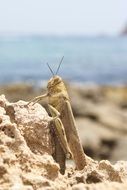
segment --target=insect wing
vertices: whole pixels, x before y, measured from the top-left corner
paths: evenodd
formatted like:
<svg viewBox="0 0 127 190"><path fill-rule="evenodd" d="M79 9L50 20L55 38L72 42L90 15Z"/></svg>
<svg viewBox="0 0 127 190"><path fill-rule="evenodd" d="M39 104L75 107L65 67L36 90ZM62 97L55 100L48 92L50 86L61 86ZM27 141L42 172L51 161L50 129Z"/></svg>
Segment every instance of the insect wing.
<svg viewBox="0 0 127 190"><path fill-rule="evenodd" d="M67 141L69 145L69 147L72 153L74 161L75 161L77 168L77 169L82 170L86 165L86 158L84 153L83 148L80 141L76 125L72 110L71 106L69 101L67 100L65 101L64 99L62 107L63 105L63 107L60 117L61 120L65 129L66 137L67 137Z"/></svg>

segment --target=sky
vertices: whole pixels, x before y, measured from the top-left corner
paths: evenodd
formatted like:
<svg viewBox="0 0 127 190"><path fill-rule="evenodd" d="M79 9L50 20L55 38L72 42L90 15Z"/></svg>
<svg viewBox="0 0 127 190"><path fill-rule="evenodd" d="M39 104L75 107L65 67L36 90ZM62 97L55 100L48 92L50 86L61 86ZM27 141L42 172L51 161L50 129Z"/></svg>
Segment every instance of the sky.
<svg viewBox="0 0 127 190"><path fill-rule="evenodd" d="M106 34L113 35L117 35L121 30L127 22L127 0L0 0L0 34L12 33L17 34L38 34L61 35L101 35Z"/></svg>

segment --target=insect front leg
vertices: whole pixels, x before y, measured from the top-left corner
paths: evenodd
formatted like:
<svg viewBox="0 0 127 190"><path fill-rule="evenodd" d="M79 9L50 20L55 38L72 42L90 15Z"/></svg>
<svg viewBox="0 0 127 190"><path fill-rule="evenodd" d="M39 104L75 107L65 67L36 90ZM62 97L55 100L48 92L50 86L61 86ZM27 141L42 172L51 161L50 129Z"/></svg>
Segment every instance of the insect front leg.
<svg viewBox="0 0 127 190"><path fill-rule="evenodd" d="M38 96L33 99L29 101L27 105L32 104L30 103L34 104L40 101L44 98L48 97L48 94L43 94L45 95Z"/></svg>

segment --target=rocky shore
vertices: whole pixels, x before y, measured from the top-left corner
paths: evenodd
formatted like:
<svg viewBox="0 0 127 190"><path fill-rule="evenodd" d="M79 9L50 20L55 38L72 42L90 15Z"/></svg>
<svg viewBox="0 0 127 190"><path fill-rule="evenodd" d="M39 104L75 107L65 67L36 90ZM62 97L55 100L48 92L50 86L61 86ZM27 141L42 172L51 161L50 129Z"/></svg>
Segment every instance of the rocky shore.
<svg viewBox="0 0 127 190"><path fill-rule="evenodd" d="M47 113L47 102L42 100L41 104L46 108L46 111L39 103L26 108L26 102L36 96L44 93L46 89L36 89L29 85L20 84L16 85L0 86L0 94L6 94L0 96L0 156L1 154L0 163L0 190L9 189L28 189L40 190L43 189L71 189L75 190L82 189L91 190L95 189L99 190L100 188L109 190L110 189L127 189L127 155L126 151L127 137L127 87L125 86L116 87L106 86L74 86L67 84L67 88L70 95L71 102L83 147L86 154L94 159L81 171L75 170L75 166L70 163L67 166L66 172L64 176L60 174L58 165L53 159L51 155L53 151L52 143L50 133L49 134L48 122L50 118Z"/></svg>

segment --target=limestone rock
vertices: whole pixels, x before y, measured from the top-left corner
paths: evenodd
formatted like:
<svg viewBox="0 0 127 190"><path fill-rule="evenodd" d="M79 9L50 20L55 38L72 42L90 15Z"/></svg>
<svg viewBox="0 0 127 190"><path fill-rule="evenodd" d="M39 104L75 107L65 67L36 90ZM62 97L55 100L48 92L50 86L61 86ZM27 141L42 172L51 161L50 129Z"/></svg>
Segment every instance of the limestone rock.
<svg viewBox="0 0 127 190"><path fill-rule="evenodd" d="M10 104L3 95L0 98L0 116L1 120L0 125L0 189L32 189L49 186L50 183L53 183L50 179L54 180L58 176L59 172L59 167L54 161L51 155L52 151L52 147L50 134L48 125L49 117L46 111L39 104L28 106L26 106L27 102L19 101L20 102ZM47 182L49 178L49 182L45 183Z"/></svg>
<svg viewBox="0 0 127 190"><path fill-rule="evenodd" d="M21 101L14 103L9 103L6 99L3 94L0 98L0 190L66 190L77 190L81 189L90 190L113 190L127 190L127 161L118 161L113 165L107 160L95 161L91 159L83 170L78 171L72 166L68 165L66 170L65 175L61 175L59 171L59 166L53 159L51 155L53 152L53 147L52 140L48 123L51 118L50 118L45 110L41 105L37 104L33 105L34 104L27 105L27 102ZM105 134L103 134L103 129L101 129L101 123L98 129L99 129L98 136L94 139L94 134L91 134L89 130L86 127L89 137L86 136L87 141L90 143L90 137L91 135L96 147L99 147L99 143L98 138L105 137ZM112 138L112 133L105 128L105 133L107 133L106 139ZM94 131L94 121L91 125L92 127L93 133L95 133L96 129ZM89 119L85 123L89 125ZM83 125L82 121L79 122Z"/></svg>

